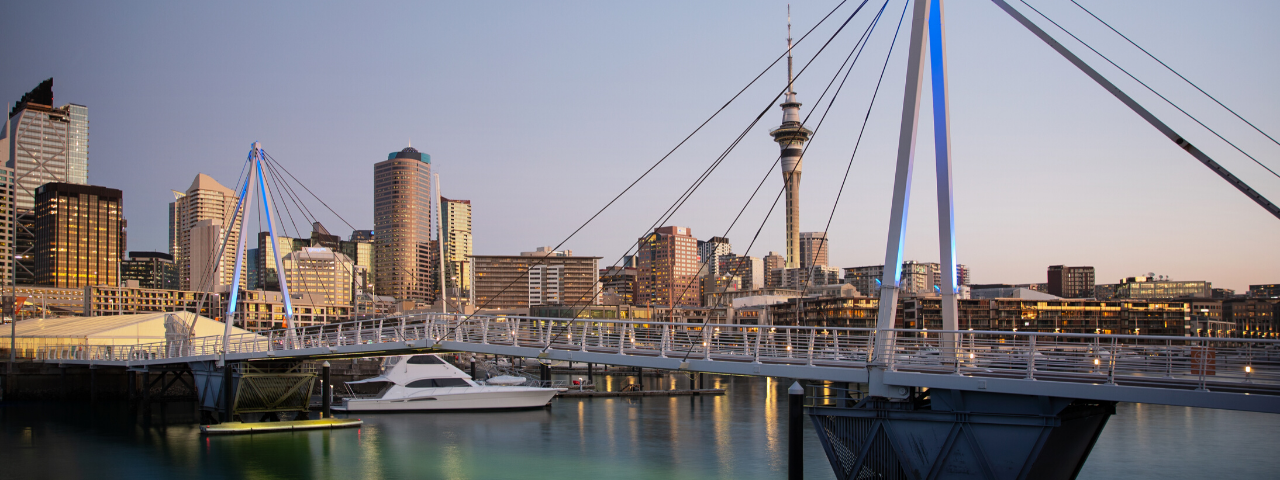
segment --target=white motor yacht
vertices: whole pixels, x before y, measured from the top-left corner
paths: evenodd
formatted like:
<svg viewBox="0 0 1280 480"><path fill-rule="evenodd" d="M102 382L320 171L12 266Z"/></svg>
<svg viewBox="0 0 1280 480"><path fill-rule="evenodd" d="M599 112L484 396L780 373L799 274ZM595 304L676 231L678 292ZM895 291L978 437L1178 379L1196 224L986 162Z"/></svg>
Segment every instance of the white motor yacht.
<svg viewBox="0 0 1280 480"><path fill-rule="evenodd" d="M534 408L546 406L558 391L553 388L499 385L482 385L473 381L469 375L434 354L388 357L379 376L346 383L350 385L362 385L365 389L380 388L376 394L358 395L332 407L336 411L356 412L369 411L415 411Z"/></svg>

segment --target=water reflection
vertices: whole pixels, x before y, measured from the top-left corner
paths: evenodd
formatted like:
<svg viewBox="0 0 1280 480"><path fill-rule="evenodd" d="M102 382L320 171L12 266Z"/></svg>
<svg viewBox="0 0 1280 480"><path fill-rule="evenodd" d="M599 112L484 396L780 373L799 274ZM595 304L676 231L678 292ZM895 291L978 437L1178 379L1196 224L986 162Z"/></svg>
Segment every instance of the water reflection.
<svg viewBox="0 0 1280 480"><path fill-rule="evenodd" d="M5 478L401 478L479 479L648 478L782 478L785 474L785 392L791 380L707 376L707 385L729 390L725 396L556 399L550 409L510 412L357 415L367 423L361 429L214 437L202 437L190 422L191 408L174 405L145 419L125 405L41 404L8 404L0 407L0 464ZM1079 478L1202 478L1206 477L1265 478L1280 470L1271 433L1280 428L1280 415L1123 404L1103 434ZM806 422L806 478L833 478L811 426ZM687 388L687 375L662 379L646 378L650 385ZM635 377L597 375L596 382L628 382Z"/></svg>

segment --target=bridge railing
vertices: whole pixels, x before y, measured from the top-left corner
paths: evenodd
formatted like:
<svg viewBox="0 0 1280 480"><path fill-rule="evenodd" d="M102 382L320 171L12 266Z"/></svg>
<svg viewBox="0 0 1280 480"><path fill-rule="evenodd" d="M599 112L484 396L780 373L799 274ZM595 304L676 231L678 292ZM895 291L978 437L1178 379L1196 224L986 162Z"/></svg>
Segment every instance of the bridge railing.
<svg viewBox="0 0 1280 480"><path fill-rule="evenodd" d="M392 317L234 335L226 339L227 353L261 353L263 357L285 354L302 349L407 342L423 348L447 341L474 344L706 360L856 367L873 363L897 371L1108 383L1123 379L1126 384L1178 384L1198 388L1247 387L1251 385L1280 385L1280 343L1274 340L992 331L926 331L907 329L876 331L872 329L764 325L677 323L630 319L575 319L433 313ZM115 361L151 360L223 354L223 336L125 346L49 346L36 351L40 360L65 359Z"/></svg>
<svg viewBox="0 0 1280 480"><path fill-rule="evenodd" d="M1269 340L1202 337L1181 337L1023 332L894 330L886 338L887 355L884 359L891 370L994 376L1046 380L1091 381L1097 383L1114 383L1121 378L1127 385L1154 384L1181 384L1201 389L1258 385L1280 385L1280 342Z"/></svg>

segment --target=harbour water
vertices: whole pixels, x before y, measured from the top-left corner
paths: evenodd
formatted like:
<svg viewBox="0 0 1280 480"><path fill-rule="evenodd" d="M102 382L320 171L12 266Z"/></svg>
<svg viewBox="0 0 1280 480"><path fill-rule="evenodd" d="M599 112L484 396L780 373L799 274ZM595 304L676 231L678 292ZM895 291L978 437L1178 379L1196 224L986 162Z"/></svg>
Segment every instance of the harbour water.
<svg viewBox="0 0 1280 480"><path fill-rule="evenodd" d="M144 422L124 404L44 403L0 403L0 478L122 478L419 479L554 479L577 478L659 479L726 478L775 479L786 478L786 388L790 382L761 378L708 376L706 387L728 389L724 396L556 399L548 409L515 412L360 414L366 425L358 429L215 437L201 436L189 408L173 404ZM1274 478L1280 470L1280 455L1275 455L1280 415L1146 405L1120 404L1079 477L1085 479ZM810 425L806 425L806 479L834 478ZM649 388L687 387L687 379L647 377ZM612 388L634 381L634 377L597 376L597 381Z"/></svg>

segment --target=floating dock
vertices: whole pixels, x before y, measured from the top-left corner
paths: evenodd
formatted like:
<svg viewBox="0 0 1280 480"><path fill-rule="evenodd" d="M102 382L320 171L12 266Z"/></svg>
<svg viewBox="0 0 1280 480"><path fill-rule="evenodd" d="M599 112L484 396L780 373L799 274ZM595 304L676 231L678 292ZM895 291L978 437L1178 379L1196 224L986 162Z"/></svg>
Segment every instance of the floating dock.
<svg viewBox="0 0 1280 480"><path fill-rule="evenodd" d="M727 391L724 389L705 389L683 390L663 390L629 391L625 392L619 391L605 392L589 390L575 390L571 389L557 394L557 397L619 397L642 396L677 396L700 395L722 395Z"/></svg>
<svg viewBox="0 0 1280 480"><path fill-rule="evenodd" d="M351 428L360 427L364 423L359 419L345 419L330 418L326 419L268 422L230 422L214 425L204 425L200 426L201 433L212 435L244 434L293 431L323 429Z"/></svg>

